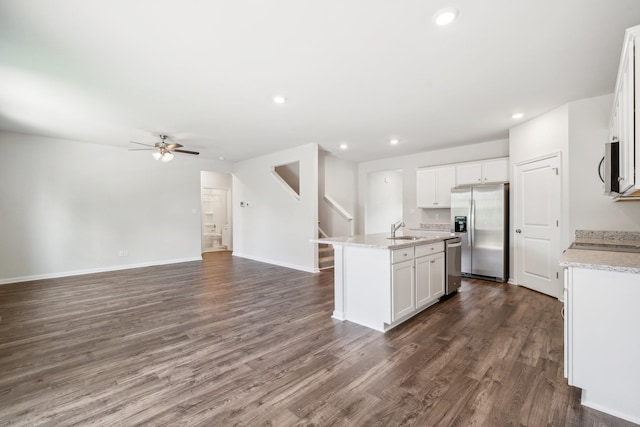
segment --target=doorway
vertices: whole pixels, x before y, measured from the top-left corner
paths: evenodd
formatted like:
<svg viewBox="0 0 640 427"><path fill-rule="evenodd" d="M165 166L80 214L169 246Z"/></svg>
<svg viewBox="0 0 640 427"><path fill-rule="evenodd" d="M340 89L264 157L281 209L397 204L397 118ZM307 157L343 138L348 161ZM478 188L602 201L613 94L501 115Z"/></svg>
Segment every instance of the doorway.
<svg viewBox="0 0 640 427"><path fill-rule="evenodd" d="M561 182L559 171L560 156L556 155L521 163L515 166L514 182L515 204L515 267L517 284L557 298L561 296L561 286L559 266L560 246Z"/></svg>
<svg viewBox="0 0 640 427"><path fill-rule="evenodd" d="M365 222L364 226L365 234L382 233L389 232L391 224L395 223L403 219L403 170L390 170L386 171L373 172L368 175L367 188L367 194L365 206Z"/></svg>
<svg viewBox="0 0 640 427"><path fill-rule="evenodd" d="M217 172L212 172L202 171L201 176L201 253L220 251L227 251L232 249L231 220L232 222L231 207L231 187L232 179L230 174Z"/></svg>
<svg viewBox="0 0 640 427"><path fill-rule="evenodd" d="M228 189L221 189L204 187L202 190L202 205L201 209L202 213L202 252L208 252L224 250L228 250L229 244L229 229L227 209L228 205Z"/></svg>

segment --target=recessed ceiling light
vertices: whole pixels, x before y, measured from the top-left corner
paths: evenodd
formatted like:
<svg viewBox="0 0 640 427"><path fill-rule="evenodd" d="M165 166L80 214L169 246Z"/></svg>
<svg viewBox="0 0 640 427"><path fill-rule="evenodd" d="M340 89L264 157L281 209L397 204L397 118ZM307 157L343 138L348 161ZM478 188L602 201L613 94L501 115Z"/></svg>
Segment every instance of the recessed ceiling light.
<svg viewBox="0 0 640 427"><path fill-rule="evenodd" d="M339 145L340 149L345 150L349 147L348 146L346 143L343 143Z"/></svg>
<svg viewBox="0 0 640 427"><path fill-rule="evenodd" d="M277 104L283 104L286 102L286 98L283 96L278 95L273 97L273 102Z"/></svg>
<svg viewBox="0 0 640 427"><path fill-rule="evenodd" d="M399 142L399 140L397 139L392 139L388 142L392 145L397 145Z"/></svg>
<svg viewBox="0 0 640 427"><path fill-rule="evenodd" d="M524 116L523 113L514 113L511 117L514 119L520 119Z"/></svg>
<svg viewBox="0 0 640 427"><path fill-rule="evenodd" d="M220 156L219 159L220 160L224 160L225 159L224 156Z"/></svg>
<svg viewBox="0 0 640 427"><path fill-rule="evenodd" d="M453 22L457 18L458 14L458 9L451 7L439 10L434 16L433 19L436 24L440 26L444 26L449 24Z"/></svg>

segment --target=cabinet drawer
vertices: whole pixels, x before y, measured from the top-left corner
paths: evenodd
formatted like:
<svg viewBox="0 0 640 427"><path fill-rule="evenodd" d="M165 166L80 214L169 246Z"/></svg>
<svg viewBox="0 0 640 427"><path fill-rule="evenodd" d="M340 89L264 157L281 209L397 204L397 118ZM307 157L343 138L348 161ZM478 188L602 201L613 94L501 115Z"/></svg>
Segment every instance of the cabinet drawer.
<svg viewBox="0 0 640 427"><path fill-rule="evenodd" d="M391 260L392 264L413 259L414 255L414 247L409 247L407 248L392 250L391 255Z"/></svg>
<svg viewBox="0 0 640 427"><path fill-rule="evenodd" d="M415 257L419 257L428 255L444 251L444 242L437 242L437 243L415 246Z"/></svg>

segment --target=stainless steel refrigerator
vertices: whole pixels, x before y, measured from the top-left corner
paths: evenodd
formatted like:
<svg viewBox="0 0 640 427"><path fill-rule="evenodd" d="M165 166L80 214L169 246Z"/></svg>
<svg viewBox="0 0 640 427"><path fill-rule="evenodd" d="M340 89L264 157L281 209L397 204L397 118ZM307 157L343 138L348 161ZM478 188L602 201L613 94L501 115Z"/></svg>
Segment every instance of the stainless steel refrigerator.
<svg viewBox="0 0 640 427"><path fill-rule="evenodd" d="M462 247L461 270L463 276L468 276L492 279L501 282L508 280L508 254L509 242L508 238L509 206L509 184L504 182L499 184L486 184L456 187L451 190L451 212L452 230L458 233L462 240Z"/></svg>

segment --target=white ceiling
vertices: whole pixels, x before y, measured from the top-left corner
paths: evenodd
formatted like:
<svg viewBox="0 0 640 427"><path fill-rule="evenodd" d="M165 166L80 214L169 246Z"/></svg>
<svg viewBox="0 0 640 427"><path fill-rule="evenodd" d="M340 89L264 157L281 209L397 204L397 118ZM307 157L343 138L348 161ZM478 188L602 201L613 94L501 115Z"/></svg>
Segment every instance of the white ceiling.
<svg viewBox="0 0 640 427"><path fill-rule="evenodd" d="M524 121L567 102L612 92L625 28L640 24L640 0L398 0L214 0L55 0L0 0L0 129L129 147L128 140L156 143L158 133L166 133L205 156L235 161L313 141L344 159L361 161L504 138L516 123L511 113L524 112ZM431 21L435 11L448 6L459 8L460 18L448 27L438 27ZM289 102L278 106L271 101L274 95L283 94ZM393 148L387 141L394 136L402 142ZM337 148L344 141L350 146L345 152Z"/></svg>

